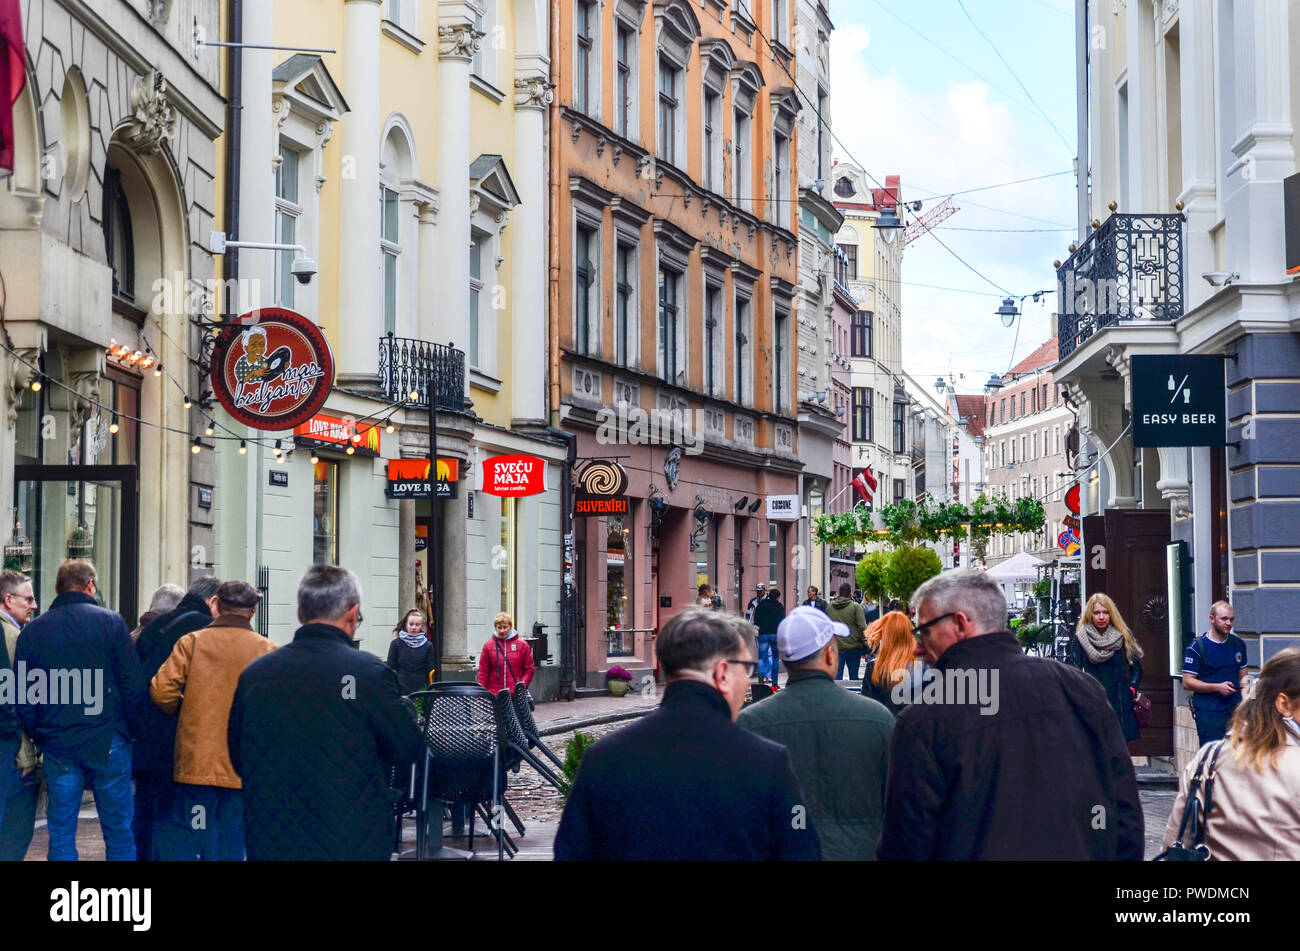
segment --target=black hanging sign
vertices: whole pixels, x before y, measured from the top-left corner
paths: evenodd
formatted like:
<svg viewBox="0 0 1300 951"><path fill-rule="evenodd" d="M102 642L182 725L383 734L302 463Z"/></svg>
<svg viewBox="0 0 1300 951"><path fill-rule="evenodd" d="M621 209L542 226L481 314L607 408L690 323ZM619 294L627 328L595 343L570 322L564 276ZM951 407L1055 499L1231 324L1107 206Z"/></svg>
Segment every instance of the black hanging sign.
<svg viewBox="0 0 1300 951"><path fill-rule="evenodd" d="M1132 420L1134 447L1167 447L1222 446L1226 444L1226 407L1225 358L1221 355L1134 355L1131 359Z"/></svg>

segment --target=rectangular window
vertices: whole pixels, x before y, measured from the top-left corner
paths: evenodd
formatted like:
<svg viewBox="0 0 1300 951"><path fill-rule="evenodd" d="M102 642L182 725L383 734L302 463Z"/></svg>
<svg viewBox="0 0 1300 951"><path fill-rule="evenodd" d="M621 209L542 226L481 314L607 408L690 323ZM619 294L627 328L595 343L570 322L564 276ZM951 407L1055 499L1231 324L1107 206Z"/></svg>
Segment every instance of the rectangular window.
<svg viewBox="0 0 1300 951"><path fill-rule="evenodd" d="M593 229L580 225L576 228L575 269L575 328L574 347L577 352L585 355L590 354L593 343L591 329L593 317L599 309L592 306L596 276L596 267L592 259L597 244L597 235Z"/></svg>
<svg viewBox="0 0 1300 951"><path fill-rule="evenodd" d="M749 139L750 135L750 117L740 109L734 111L734 166L733 171L734 201L743 210L751 210L746 202L750 195Z"/></svg>
<svg viewBox="0 0 1300 951"><path fill-rule="evenodd" d="M633 302L635 271L635 247L619 243L616 255L616 301L615 324L615 358L618 365L629 366L631 357L630 336L635 329Z"/></svg>
<svg viewBox="0 0 1300 951"><path fill-rule="evenodd" d="M276 242L284 244L298 244L296 233L297 220L303 211L299 198L300 153L281 143L280 152L280 163L275 172L275 188ZM293 308L296 280L291 272L294 251L279 251L275 283L275 298L278 305Z"/></svg>
<svg viewBox="0 0 1300 951"><path fill-rule="evenodd" d="M635 34L632 29L620 23L617 28L616 73L615 100L615 131L625 137L632 137L629 130L634 93L632 75L635 52Z"/></svg>
<svg viewBox="0 0 1300 951"><path fill-rule="evenodd" d="M706 89L704 99L703 160L703 183L705 188L716 192L721 191L721 168L718 159L722 131L721 126L721 94Z"/></svg>
<svg viewBox="0 0 1300 951"><path fill-rule="evenodd" d="M893 452L902 453L906 451L905 425L905 415L906 407L904 403L897 402L893 403Z"/></svg>
<svg viewBox="0 0 1300 951"><path fill-rule="evenodd" d="M769 584L780 585L780 577L777 572L780 562L780 546L779 525L774 522L768 522L769 570Z"/></svg>
<svg viewBox="0 0 1300 951"><path fill-rule="evenodd" d="M1026 414L1026 393L1022 392L1020 395L1020 417L1024 417Z"/></svg>
<svg viewBox="0 0 1300 951"><path fill-rule="evenodd" d="M786 215L789 209L787 176L788 160L787 150L789 139L783 135L776 133L773 140L773 206L770 218L777 224L784 227L787 223Z"/></svg>
<svg viewBox="0 0 1300 951"><path fill-rule="evenodd" d="M771 6L773 19L772 24L772 37L776 42L787 43L788 37L788 16L786 4L786 0L772 0Z"/></svg>
<svg viewBox="0 0 1300 951"><path fill-rule="evenodd" d="M737 404L744 404L748 397L747 379L751 368L749 330L750 299L737 296L735 303L735 388L733 398Z"/></svg>
<svg viewBox="0 0 1300 951"><path fill-rule="evenodd" d="M722 333L721 288L716 286L706 287L705 309L705 393L711 396L720 395L722 389L721 380L722 376L718 343Z"/></svg>
<svg viewBox="0 0 1300 951"><path fill-rule="evenodd" d="M1004 423L1007 421L1007 411L1006 400L1004 397L1000 402L1000 413L999 413L1001 422Z"/></svg>
<svg viewBox="0 0 1300 951"><path fill-rule="evenodd" d="M677 272L662 268L659 273L658 359L662 380L675 386L678 382L677 347L678 296L680 276Z"/></svg>
<svg viewBox="0 0 1300 951"><path fill-rule="evenodd" d="M590 113L594 110L596 94L593 88L592 77L595 55L595 35L598 30L598 8L596 3L589 0L579 0L576 6L576 62L574 82L574 100L575 108L584 113Z"/></svg>
<svg viewBox="0 0 1300 951"><path fill-rule="evenodd" d="M873 442L873 390L866 387L852 387L851 425L853 442Z"/></svg>
<svg viewBox="0 0 1300 951"><path fill-rule="evenodd" d="M858 249L857 245L847 244L841 244L837 247L844 253L846 260L846 276L848 280L856 280L858 277Z"/></svg>
<svg viewBox="0 0 1300 951"><path fill-rule="evenodd" d="M901 479L893 479L893 501L896 503L902 501L905 497L905 480Z"/></svg>
<svg viewBox="0 0 1300 951"><path fill-rule="evenodd" d="M1053 428L1054 436L1053 435L1054 450L1055 454L1061 454L1061 441L1060 426L1058 425Z"/></svg>
<svg viewBox="0 0 1300 951"><path fill-rule="evenodd" d="M781 413L788 398L787 346L786 335L788 331L788 314L777 310L774 316L774 412Z"/></svg>
<svg viewBox="0 0 1300 951"><path fill-rule="evenodd" d="M659 63L659 91L658 95L659 117L658 156L671 164L676 164L676 144L678 100L678 82L680 70L668 60L661 57Z"/></svg>
<svg viewBox="0 0 1300 951"><path fill-rule="evenodd" d="M322 459L314 465L314 517L313 540L313 564L338 565L338 463Z"/></svg>
<svg viewBox="0 0 1300 951"><path fill-rule="evenodd" d="M480 363L479 341L481 294L483 284L481 276L482 238L476 234L472 236L470 250L470 328L469 359L471 367L478 367Z"/></svg>
<svg viewBox="0 0 1300 951"><path fill-rule="evenodd" d="M1031 453L1027 458L1034 459L1038 458L1038 436L1036 432L1032 434L1030 450L1031 448Z"/></svg>
<svg viewBox="0 0 1300 951"><path fill-rule="evenodd" d="M396 333L397 325L399 255L401 250L399 242L399 205L397 192L381 186L381 257L384 301L384 328L386 333Z"/></svg>
<svg viewBox="0 0 1300 951"><path fill-rule="evenodd" d="M851 336L851 355L855 357L873 358L874 354L873 341L873 314L869 311L858 311L852 315L850 332Z"/></svg>

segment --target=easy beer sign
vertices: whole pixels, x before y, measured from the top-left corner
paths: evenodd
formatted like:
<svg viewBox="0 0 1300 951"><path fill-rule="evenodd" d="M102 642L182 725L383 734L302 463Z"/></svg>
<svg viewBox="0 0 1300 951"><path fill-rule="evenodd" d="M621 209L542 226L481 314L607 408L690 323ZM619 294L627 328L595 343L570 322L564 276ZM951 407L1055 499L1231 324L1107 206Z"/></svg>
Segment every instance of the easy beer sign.
<svg viewBox="0 0 1300 951"><path fill-rule="evenodd" d="M548 466L545 460L529 455L513 454L491 457L483 461L478 467L477 488L485 493L502 497L523 497L542 493L547 490L546 474Z"/></svg>
<svg viewBox="0 0 1300 951"><path fill-rule="evenodd" d="M1131 358L1132 422L1134 447L1170 447L1223 446L1226 442L1226 395L1224 355L1136 355Z"/></svg>

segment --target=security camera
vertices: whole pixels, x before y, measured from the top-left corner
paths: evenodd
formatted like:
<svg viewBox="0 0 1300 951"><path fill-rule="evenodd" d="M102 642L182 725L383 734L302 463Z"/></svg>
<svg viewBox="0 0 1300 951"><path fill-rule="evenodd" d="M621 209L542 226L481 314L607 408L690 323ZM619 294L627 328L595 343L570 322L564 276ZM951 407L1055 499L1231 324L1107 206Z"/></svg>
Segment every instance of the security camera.
<svg viewBox="0 0 1300 951"><path fill-rule="evenodd" d="M294 277L300 284L305 285L309 284L317 272L317 266L314 260L305 256L294 258L291 267L291 272Z"/></svg>
<svg viewBox="0 0 1300 951"><path fill-rule="evenodd" d="M1213 271L1211 272L1205 272L1201 275L1210 285L1216 287L1229 285L1235 281L1240 279L1240 274L1233 272L1227 272Z"/></svg>

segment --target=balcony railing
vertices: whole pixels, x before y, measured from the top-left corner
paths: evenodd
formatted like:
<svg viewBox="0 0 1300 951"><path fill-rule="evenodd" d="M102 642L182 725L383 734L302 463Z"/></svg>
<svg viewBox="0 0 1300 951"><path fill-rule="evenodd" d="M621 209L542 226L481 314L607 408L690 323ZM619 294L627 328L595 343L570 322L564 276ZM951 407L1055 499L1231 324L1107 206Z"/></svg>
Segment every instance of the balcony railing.
<svg viewBox="0 0 1300 951"><path fill-rule="evenodd" d="M1183 224L1182 214L1112 214L1101 227L1088 236L1058 270L1059 314L1059 358L1064 359L1089 338L1106 327L1138 320L1174 321L1182 316L1184 307Z"/></svg>
<svg viewBox="0 0 1300 951"><path fill-rule="evenodd" d="M411 338L399 338L390 333L379 340L379 373L382 389L391 402L407 402L412 391L419 395L411 405L429 407L431 394L438 410L464 410L465 398L465 364L463 351L448 346Z"/></svg>

